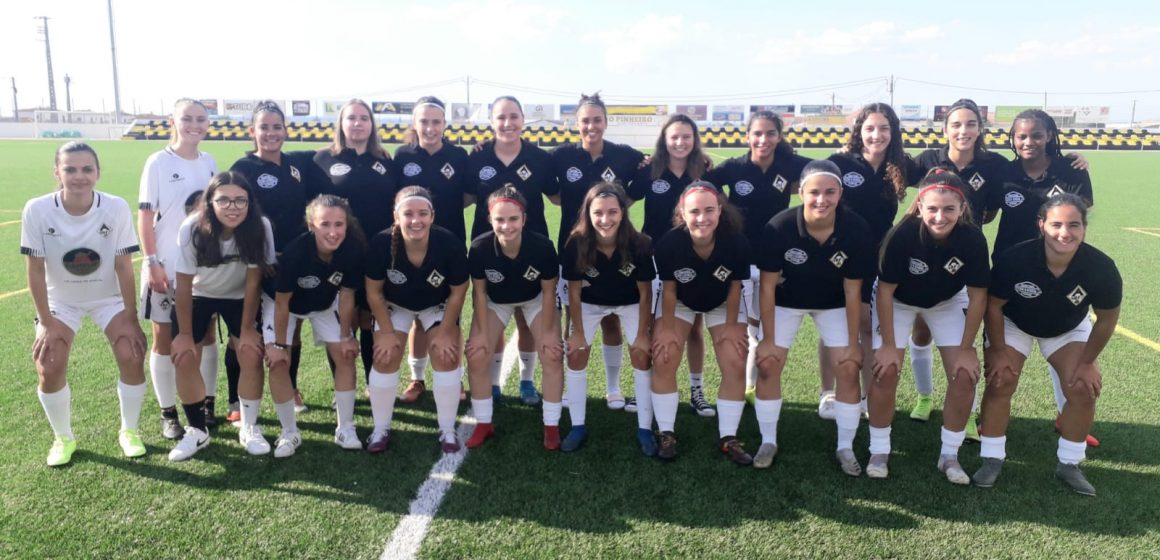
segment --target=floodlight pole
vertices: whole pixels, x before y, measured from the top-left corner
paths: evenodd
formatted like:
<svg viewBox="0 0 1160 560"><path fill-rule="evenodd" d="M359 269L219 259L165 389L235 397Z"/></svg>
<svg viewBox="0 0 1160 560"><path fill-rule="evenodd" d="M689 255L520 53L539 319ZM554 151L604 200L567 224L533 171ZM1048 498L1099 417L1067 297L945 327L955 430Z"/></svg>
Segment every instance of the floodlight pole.
<svg viewBox="0 0 1160 560"><path fill-rule="evenodd" d="M48 22L49 18L46 16L35 16L32 18L41 20L41 27L38 29L43 33L46 50L46 56L48 83L48 87L51 110L56 110L57 108L52 64Z"/></svg>
<svg viewBox="0 0 1160 560"><path fill-rule="evenodd" d="M112 63L112 74L114 93L114 121L119 123L121 119L121 104L119 92L119 85L116 50L112 0L107 1L111 51Z"/></svg>
<svg viewBox="0 0 1160 560"><path fill-rule="evenodd" d="M71 79L67 73L64 77L64 81L66 88L66 111L70 113L72 112L71 95Z"/></svg>
<svg viewBox="0 0 1160 560"><path fill-rule="evenodd" d="M19 122L18 109L17 93L18 91L16 86L15 77L11 77L12 102L13 104L13 122Z"/></svg>

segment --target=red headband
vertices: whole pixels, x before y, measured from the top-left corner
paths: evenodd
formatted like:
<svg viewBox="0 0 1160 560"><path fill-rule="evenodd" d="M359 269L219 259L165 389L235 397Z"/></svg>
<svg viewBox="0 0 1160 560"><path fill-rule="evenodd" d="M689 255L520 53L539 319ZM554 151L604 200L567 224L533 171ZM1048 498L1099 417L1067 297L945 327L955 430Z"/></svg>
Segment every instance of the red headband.
<svg viewBox="0 0 1160 560"><path fill-rule="evenodd" d="M511 203L519 207L522 211L526 212L526 208L524 204L518 200L514 198L508 197L498 197L491 200L488 208L489 212L493 209L496 204L503 203Z"/></svg>
<svg viewBox="0 0 1160 560"><path fill-rule="evenodd" d="M695 192L699 191L703 191L711 193L715 195L718 194L718 190L702 185L696 185L688 189L682 194L681 198L682 204L686 197Z"/></svg>
<svg viewBox="0 0 1160 560"><path fill-rule="evenodd" d="M926 186L921 189L915 199L921 198L925 194L931 190L941 188L947 189L953 191L965 200L965 195L959 188L943 183Z"/></svg>

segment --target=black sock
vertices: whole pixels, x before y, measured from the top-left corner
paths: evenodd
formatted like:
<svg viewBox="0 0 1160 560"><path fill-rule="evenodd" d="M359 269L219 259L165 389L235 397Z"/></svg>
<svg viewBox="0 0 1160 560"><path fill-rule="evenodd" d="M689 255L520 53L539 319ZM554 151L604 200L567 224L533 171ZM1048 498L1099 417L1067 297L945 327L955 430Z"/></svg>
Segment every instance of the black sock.
<svg viewBox="0 0 1160 560"><path fill-rule="evenodd" d="M173 407L161 408L161 416L164 418L176 420L178 419L177 411L175 406L171 406Z"/></svg>
<svg viewBox="0 0 1160 560"><path fill-rule="evenodd" d="M362 329L360 332L360 347L362 360L364 367L364 378L369 381L369 374L373 365L374 343L374 332L370 329Z"/></svg>
<svg viewBox="0 0 1160 560"><path fill-rule="evenodd" d="M204 409L205 401L203 400L190 404L182 404L189 426L198 429L202 431L206 431L205 413Z"/></svg>
<svg viewBox="0 0 1160 560"><path fill-rule="evenodd" d="M236 352L232 345L227 345L224 361L226 368L229 403L238 403L239 399L237 391L240 374L240 366Z"/></svg>
<svg viewBox="0 0 1160 560"><path fill-rule="evenodd" d="M298 386L297 384L302 348L301 346L292 346L290 353L290 359L289 376L293 389L297 390Z"/></svg>

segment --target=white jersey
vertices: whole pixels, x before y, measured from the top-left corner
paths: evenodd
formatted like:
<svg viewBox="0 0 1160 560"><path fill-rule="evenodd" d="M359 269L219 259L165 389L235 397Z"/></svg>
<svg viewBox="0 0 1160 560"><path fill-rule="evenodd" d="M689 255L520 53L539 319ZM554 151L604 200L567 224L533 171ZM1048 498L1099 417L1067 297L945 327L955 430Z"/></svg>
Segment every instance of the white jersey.
<svg viewBox="0 0 1160 560"><path fill-rule="evenodd" d="M47 293L52 302L79 304L121 295L114 265L115 257L139 251L130 208L124 199L94 190L94 202L85 215L71 216L63 207L59 192L44 195L28 201L23 209L21 232L21 254L45 259Z"/></svg>
<svg viewBox="0 0 1160 560"><path fill-rule="evenodd" d="M198 266L195 251L192 242L193 231L200 216L200 212L194 212L181 224L178 236L179 254L176 261L175 273L194 275L192 287L192 296L225 299L243 299L245 295L245 280L247 269L259 267L257 263L248 264L242 261L234 238L221 241L221 253L224 262L216 266ZM266 264L274 265L275 256L272 229L269 220L262 216L265 233Z"/></svg>
<svg viewBox="0 0 1160 560"><path fill-rule="evenodd" d="M188 214L192 212L208 183L217 172L216 162L211 155L200 151L197 160L187 160L176 154L170 146L155 153L147 159L141 176L139 192L139 209L155 211L154 234L154 245L157 257L164 263L167 276L171 280L176 277L173 264L177 258L177 239L179 227Z"/></svg>

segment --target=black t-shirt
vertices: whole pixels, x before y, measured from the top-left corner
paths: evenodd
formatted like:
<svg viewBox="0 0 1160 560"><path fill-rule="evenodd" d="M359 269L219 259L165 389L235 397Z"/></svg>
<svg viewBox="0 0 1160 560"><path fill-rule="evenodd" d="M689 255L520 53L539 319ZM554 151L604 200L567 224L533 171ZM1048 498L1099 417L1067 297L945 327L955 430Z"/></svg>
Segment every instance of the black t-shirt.
<svg viewBox="0 0 1160 560"><path fill-rule="evenodd" d="M304 180L304 171L307 165L313 165L308 161L285 153L281 153L281 165L261 159L254 152L248 152L246 156L236 161L229 169L243 175L254 190L263 214L270 220L273 231L275 250L279 254L287 243L303 233L306 229L304 214L306 205L309 200Z"/></svg>
<svg viewBox="0 0 1160 560"><path fill-rule="evenodd" d="M768 222L762 233L761 242L757 249L757 267L764 272L779 272L781 276L775 295L777 306L799 309L832 309L845 307L844 279L864 279L873 275L875 252L866 221L849 209L839 207L832 234L825 242L820 243L807 232L804 216L804 207L799 205L781 212Z"/></svg>
<svg viewBox="0 0 1160 560"><path fill-rule="evenodd" d="M435 224L447 229L466 243L466 236L463 208L463 194L476 194L469 170L468 156L465 151L444 139L442 147L432 155L417 145L402 145L395 153L395 167L397 174L396 180L399 188L410 186L421 186L429 190L434 198Z"/></svg>
<svg viewBox="0 0 1160 560"><path fill-rule="evenodd" d="M893 185L887 177L888 165L884 163L879 170L874 170L861 154L852 154L841 153L830 155L829 160L837 164L841 172L843 186L842 203L863 218L869 226L875 247L880 243L888 230L892 227L898 207L898 199ZM909 158L907 168L901 170L905 179L909 177L911 164Z"/></svg>
<svg viewBox="0 0 1160 560"><path fill-rule="evenodd" d="M363 231L368 238L390 227L393 223L394 198L398 190L395 178L394 164L390 158L380 158L368 152L359 155L352 149L346 149L335 157L328 147L316 152L313 157L315 168L310 175L312 183L308 188L322 194L333 194L347 199Z"/></svg>
<svg viewBox="0 0 1160 560"><path fill-rule="evenodd" d="M991 191L991 206L1003 210L993 248L993 256L1001 255L1005 250L1020 242L1039 237L1038 210L1048 199L1062 193L1074 193L1090 203L1094 200L1090 176L1086 170L1078 170L1071 167L1072 160L1064 157L1054 157L1042 178L1035 180L1026 175L1019 160L1010 161L1006 167L1006 177L1000 188Z"/></svg>
<svg viewBox="0 0 1160 560"><path fill-rule="evenodd" d="M663 281L675 281L677 300L696 312L711 312L726 302L732 281L750 279L750 245L742 234L718 235L708 259L702 259L695 251L687 227L675 228L664 236L656 246L655 259L659 277Z"/></svg>
<svg viewBox="0 0 1160 560"><path fill-rule="evenodd" d="M493 192L510 182L528 200L526 229L548 237L549 232L544 212L544 196L557 195L558 187L550 156L547 152L525 140L521 140L521 151L510 165L504 165L496 155L494 142L486 142L480 151L472 153L469 157L469 173L472 192L477 198L472 234L472 240L491 229L488 219L487 197Z"/></svg>
<svg viewBox="0 0 1160 560"><path fill-rule="evenodd" d="M688 172L677 178L668 168L657 179L653 179L651 165L638 170L637 176L633 181L628 194L634 200L644 199L644 225L641 231L650 237L654 249L667 232L673 229L673 217L676 206L683 191L694 180Z"/></svg>
<svg viewBox="0 0 1160 560"><path fill-rule="evenodd" d="M964 169L958 169L954 162L949 159L949 151L947 147L929 149L921 153L915 160L910 179L911 185L916 184L933 168L942 168L954 171L967 184L966 196L971 207L973 222L981 227L985 211L991 209L992 200L989 193L1000 188L1004 181L1008 162L1004 157L994 152L983 151L976 154L974 159Z"/></svg>
<svg viewBox="0 0 1160 560"><path fill-rule="evenodd" d="M357 289L363 285L363 251L348 238L333 254L329 263L319 258L314 232L306 232L287 243L278 259L277 272L273 287L266 285L267 295L274 297L274 292L291 293L290 308L291 313L302 315L329 309L341 288Z"/></svg>
<svg viewBox="0 0 1160 560"><path fill-rule="evenodd" d="M582 288L580 298L583 303L606 306L620 306L637 304L641 301L637 282L650 283L656 276L655 270L649 246L634 248L627 263L622 262L622 254L618 250L610 257L597 250L595 263L582 270L577 267L578 244L574 239L565 244L561 256L562 278L567 281L582 281Z"/></svg>
<svg viewBox="0 0 1160 560"><path fill-rule="evenodd" d="M751 161L751 151L740 156L729 159L706 173L705 179L723 191L728 184L728 201L740 211L744 219L744 234L751 243L757 242L765 225L773 216L789 207L791 186L799 181L803 169L810 159L794 154L776 157L769 169L763 172L759 166Z"/></svg>
<svg viewBox="0 0 1160 560"><path fill-rule="evenodd" d="M1004 315L1023 331L1035 337L1048 338L1062 335L1075 327L1088 315L1089 306L1098 309L1113 309L1120 306L1122 298L1122 278L1113 260L1097 249L1085 243L1080 246L1067 269L1058 279L1047 269L1044 239L1033 239L1015 245L999 256L993 269L990 294L1006 301L1003 310Z"/></svg>
<svg viewBox="0 0 1160 560"><path fill-rule="evenodd" d="M365 266L365 275L369 279L383 282L383 295L391 304L415 311L420 311L445 302L449 298L452 286L467 282L467 259L462 241L451 232L433 224L429 233L427 252L418 268L407 257L403 241L399 242L398 254L392 255L391 231L380 232L371 240Z"/></svg>
<svg viewBox="0 0 1160 560"><path fill-rule="evenodd" d="M602 153L594 160L588 152L578 143L563 144L550 153L558 183L561 206L561 217L559 227L558 245L562 246L566 240L579 215L587 192L595 183L603 181L617 183L627 191L631 181L637 176L637 169L644 156L641 152L629 146L603 141Z"/></svg>
<svg viewBox="0 0 1160 560"><path fill-rule="evenodd" d="M981 230L971 225L957 225L942 243L937 244L931 239L924 241L921 236L921 219L907 218L901 222L894 234L887 239L879 272L879 281L897 284L894 297L900 303L921 308L929 308L950 298L965 286L985 288L989 282L989 260L987 242Z"/></svg>
<svg viewBox="0 0 1160 560"><path fill-rule="evenodd" d="M484 233L473 240L468 255L470 275L475 279L486 279L488 299L498 304L521 303L542 295L541 281L557 278L559 266L556 250L546 236L524 229L519 252L515 259L507 258L496 240L494 232Z"/></svg>

